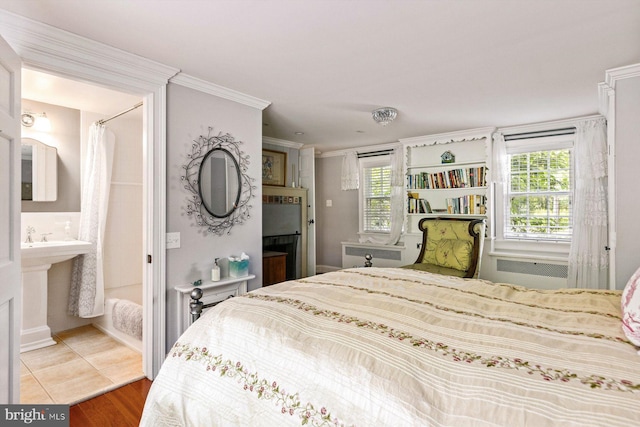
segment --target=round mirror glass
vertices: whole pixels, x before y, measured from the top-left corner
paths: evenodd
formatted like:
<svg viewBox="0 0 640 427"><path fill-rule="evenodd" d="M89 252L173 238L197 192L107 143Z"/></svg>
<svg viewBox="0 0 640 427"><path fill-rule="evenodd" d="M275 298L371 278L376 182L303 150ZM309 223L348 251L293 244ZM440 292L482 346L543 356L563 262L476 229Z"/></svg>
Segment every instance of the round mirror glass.
<svg viewBox="0 0 640 427"><path fill-rule="evenodd" d="M239 201L241 193L241 176L238 163L232 153L225 149L221 148L214 148L206 154L199 168L198 183L198 188L201 200L203 205L208 212L215 217L219 218L223 218L232 214Z"/></svg>

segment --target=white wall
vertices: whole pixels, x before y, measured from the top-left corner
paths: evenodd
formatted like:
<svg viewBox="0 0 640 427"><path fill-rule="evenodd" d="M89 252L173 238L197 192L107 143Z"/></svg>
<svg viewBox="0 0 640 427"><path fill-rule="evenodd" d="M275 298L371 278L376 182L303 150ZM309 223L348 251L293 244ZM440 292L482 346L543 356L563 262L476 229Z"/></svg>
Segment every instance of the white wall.
<svg viewBox="0 0 640 427"><path fill-rule="evenodd" d="M640 266L640 221L637 216L640 211L640 198L638 194L638 171L640 156L640 76L623 79L617 81L615 91L615 151L616 213L617 235L615 280L617 289L622 289L631 276Z"/></svg>
<svg viewBox="0 0 640 427"><path fill-rule="evenodd" d="M181 248L167 250L166 271L167 351L179 336L176 308L177 296L174 286L192 283L196 280L210 278L210 272L215 259L246 252L251 257L249 271L257 277L248 283L249 291L261 287L262 279L262 240L261 181L262 114L260 110L172 83L167 87L167 232L180 232ZM229 133L238 141L243 141L242 150L250 156L248 175L255 180L254 196L249 220L244 224L234 227L229 235L219 236L207 233L205 228L196 225L195 220L186 214L186 201L190 196L181 179L191 145L201 135L207 135L208 127L212 127L214 133Z"/></svg>

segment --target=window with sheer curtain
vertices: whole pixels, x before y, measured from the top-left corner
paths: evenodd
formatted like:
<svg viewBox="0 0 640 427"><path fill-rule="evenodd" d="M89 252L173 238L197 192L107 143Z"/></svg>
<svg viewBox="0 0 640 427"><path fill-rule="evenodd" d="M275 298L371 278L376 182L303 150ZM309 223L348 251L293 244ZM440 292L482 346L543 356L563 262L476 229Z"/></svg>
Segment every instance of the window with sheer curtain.
<svg viewBox="0 0 640 427"><path fill-rule="evenodd" d="M367 159L360 159L362 178L361 187L361 222L361 232L366 233L389 233L391 230L391 177L392 171L389 156Z"/></svg>

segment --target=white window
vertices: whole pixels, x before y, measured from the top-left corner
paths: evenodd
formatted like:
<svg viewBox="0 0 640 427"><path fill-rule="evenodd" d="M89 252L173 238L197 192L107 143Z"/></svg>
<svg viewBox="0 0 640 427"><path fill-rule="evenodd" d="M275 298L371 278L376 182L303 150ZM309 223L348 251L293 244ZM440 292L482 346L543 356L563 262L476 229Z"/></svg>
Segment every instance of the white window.
<svg viewBox="0 0 640 427"><path fill-rule="evenodd" d="M526 139L509 139L505 136L507 157L506 162L508 182L505 182L504 203L503 239L512 239L552 241L570 241L572 232L573 163L573 134Z"/></svg>
<svg viewBox="0 0 640 427"><path fill-rule="evenodd" d="M360 188L359 192L360 198L360 233L389 233L391 229L391 171L390 156L386 155L359 159L360 169Z"/></svg>

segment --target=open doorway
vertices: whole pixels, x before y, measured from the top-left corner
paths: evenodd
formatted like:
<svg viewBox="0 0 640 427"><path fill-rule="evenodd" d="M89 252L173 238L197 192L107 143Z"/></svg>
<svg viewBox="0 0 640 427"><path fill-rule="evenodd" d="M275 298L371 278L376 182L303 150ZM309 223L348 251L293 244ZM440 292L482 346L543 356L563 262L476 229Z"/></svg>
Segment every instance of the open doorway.
<svg viewBox="0 0 640 427"><path fill-rule="evenodd" d="M49 272L48 322L57 345L22 354L21 392L23 403L72 403L141 377L144 371L142 356L145 347L141 341L113 326L112 320L113 306L123 301L140 306L140 318L143 314L145 275L144 211L149 207L145 206L144 161L145 127L142 109L136 109L109 122L106 126L115 136L114 161L110 188L109 213L105 230L104 253L104 277L105 315L88 319L77 318L66 314L71 265L71 261L55 264ZM142 101L142 97L115 91L31 70L23 69L22 107L37 113L49 111L49 116L71 118L72 124L57 122L51 117L52 132L57 128L56 137L49 139L59 145L59 170L66 175L59 188L59 194L79 191L80 184L73 181L79 178L82 158L90 124L100 119L108 118ZM72 222L72 230L77 230L76 223L79 212L56 212L55 206L47 208L47 203L30 202L22 207L28 220L23 222L23 228L30 222L50 223L50 227L63 227L58 219L65 217L63 223ZM22 387L41 386L40 390ZM35 401L25 402L33 396L37 396ZM75 156L65 155L76 150ZM48 360L54 365L42 364ZM44 132L39 138L46 139ZM63 376L66 371L71 377Z"/></svg>

